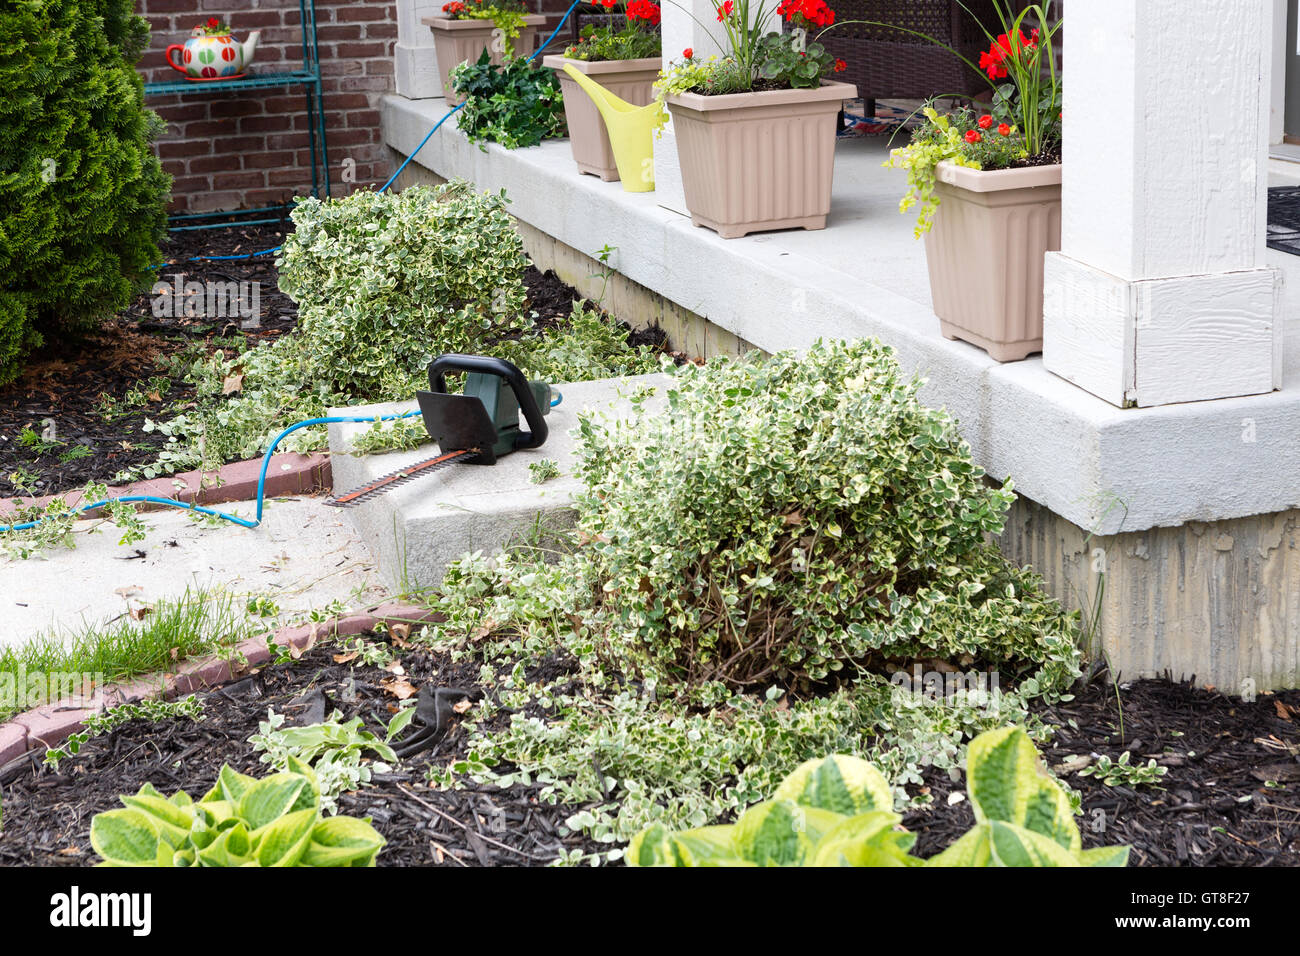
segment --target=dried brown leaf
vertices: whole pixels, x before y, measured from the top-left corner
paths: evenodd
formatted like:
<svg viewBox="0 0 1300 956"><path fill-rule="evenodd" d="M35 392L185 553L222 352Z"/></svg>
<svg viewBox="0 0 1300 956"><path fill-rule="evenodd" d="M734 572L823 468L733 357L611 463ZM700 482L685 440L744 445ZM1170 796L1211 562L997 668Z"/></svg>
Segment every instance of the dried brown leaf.
<svg viewBox="0 0 1300 956"><path fill-rule="evenodd" d="M292 660L298 660L316 645L318 637L318 631L313 627L304 643L300 647L291 642L289 649L289 654Z"/></svg>
<svg viewBox="0 0 1300 956"><path fill-rule="evenodd" d="M381 686L384 690L400 700L405 700L413 696L417 693L418 689L403 677L397 677L391 680L381 681Z"/></svg>

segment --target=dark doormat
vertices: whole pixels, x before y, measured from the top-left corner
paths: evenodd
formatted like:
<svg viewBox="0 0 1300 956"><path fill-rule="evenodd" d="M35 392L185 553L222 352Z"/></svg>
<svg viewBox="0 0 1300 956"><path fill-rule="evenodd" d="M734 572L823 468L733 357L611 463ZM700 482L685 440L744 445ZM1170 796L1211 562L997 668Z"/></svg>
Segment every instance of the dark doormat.
<svg viewBox="0 0 1300 956"><path fill-rule="evenodd" d="M1300 255L1300 187L1288 186L1268 188L1267 219L1267 244L1269 248L1276 249L1294 255Z"/></svg>

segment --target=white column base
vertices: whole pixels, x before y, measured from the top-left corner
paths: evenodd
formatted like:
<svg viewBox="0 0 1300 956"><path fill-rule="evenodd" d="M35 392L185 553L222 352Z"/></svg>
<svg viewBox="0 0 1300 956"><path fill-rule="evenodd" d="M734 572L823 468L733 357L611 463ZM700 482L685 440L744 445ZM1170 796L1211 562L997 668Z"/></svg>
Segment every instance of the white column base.
<svg viewBox="0 0 1300 956"><path fill-rule="evenodd" d="M657 135L654 144L655 197L658 205L685 216L690 216L685 201L678 155L675 133L670 120Z"/></svg>
<svg viewBox="0 0 1300 956"><path fill-rule="evenodd" d="M441 77L437 65L432 34L429 28L420 21L422 17L437 14L444 0L397 0L397 16L398 36L394 52L395 90L399 95L412 99L442 97L444 93Z"/></svg>
<svg viewBox="0 0 1300 956"><path fill-rule="evenodd" d="M1045 268L1044 335L1043 363L1048 370L1119 407L1151 406L1264 393L1281 387L1281 273L1270 267L1201 275L1125 280L1058 252L1047 254Z"/></svg>
<svg viewBox="0 0 1300 956"><path fill-rule="evenodd" d="M412 99L442 97L444 93L443 87L432 42L427 46L408 46L398 41L395 45L395 90L399 95Z"/></svg>

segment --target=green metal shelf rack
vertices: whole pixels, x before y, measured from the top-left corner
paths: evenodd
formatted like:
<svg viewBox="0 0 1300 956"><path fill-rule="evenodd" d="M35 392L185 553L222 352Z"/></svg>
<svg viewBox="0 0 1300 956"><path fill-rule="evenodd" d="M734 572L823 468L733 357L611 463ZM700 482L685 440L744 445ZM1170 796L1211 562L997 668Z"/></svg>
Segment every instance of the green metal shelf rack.
<svg viewBox="0 0 1300 956"><path fill-rule="evenodd" d="M240 79L199 81L181 79L143 84L146 96L206 94L220 92L238 92L302 87L306 96L311 164L311 196L318 197L323 189L325 197L331 195L322 84L318 49L314 0L298 0L302 30L302 69L267 73L253 73ZM169 230L176 231L211 229L279 222L293 206L291 201L285 204L248 209L179 214L169 216ZM260 218L272 213L278 214L272 218ZM205 220L227 220L212 223Z"/></svg>

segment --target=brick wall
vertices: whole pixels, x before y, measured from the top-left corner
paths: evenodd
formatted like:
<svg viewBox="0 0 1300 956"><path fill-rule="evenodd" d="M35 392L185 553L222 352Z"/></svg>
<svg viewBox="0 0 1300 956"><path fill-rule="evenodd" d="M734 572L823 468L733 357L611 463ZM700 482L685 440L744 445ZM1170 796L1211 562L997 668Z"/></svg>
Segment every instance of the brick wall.
<svg viewBox="0 0 1300 956"><path fill-rule="evenodd" d="M169 125L156 147L165 170L173 176L173 212L197 212L271 205L310 192L311 179L306 98L301 87L237 92L152 96L146 101ZM357 186L382 184L391 172L380 129L379 99L392 89L392 50L397 34L394 0L316 0L316 15L333 196L344 195ZM137 9L152 25L151 45L137 66L147 82L181 78L162 58L168 44L183 43L194 26L212 15L228 23L241 42L253 29L262 31L252 70L262 72L290 71L301 67L301 34L297 0L139 0ZM342 182L345 158L355 163L355 184Z"/></svg>

